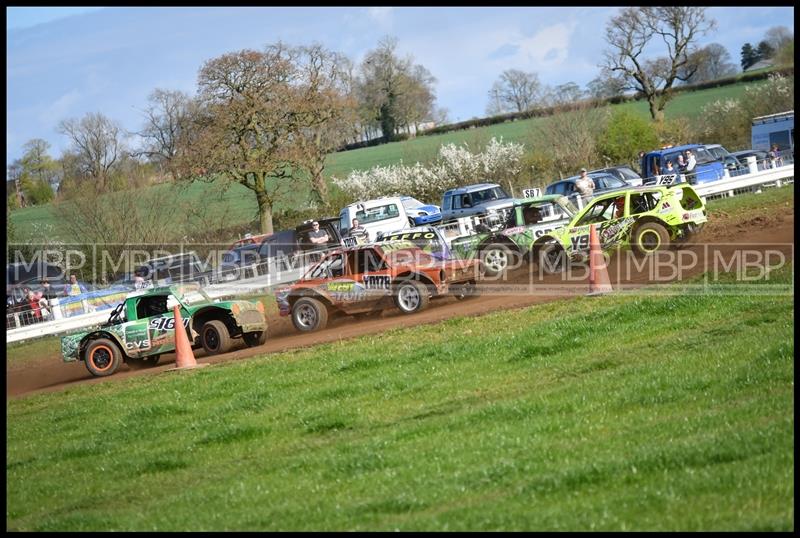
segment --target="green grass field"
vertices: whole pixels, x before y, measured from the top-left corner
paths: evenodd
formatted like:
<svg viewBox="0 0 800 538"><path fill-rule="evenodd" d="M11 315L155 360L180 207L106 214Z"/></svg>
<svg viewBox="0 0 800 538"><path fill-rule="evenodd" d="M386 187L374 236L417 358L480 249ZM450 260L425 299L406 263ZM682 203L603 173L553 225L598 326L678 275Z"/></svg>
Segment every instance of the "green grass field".
<svg viewBox="0 0 800 538"><path fill-rule="evenodd" d="M483 146L493 137L502 137L505 141L528 142L531 131L542 125L546 118L534 118L490 126L429 136L423 136L411 140L355 150L330 154L327 160L325 173L328 178L332 176L344 177L353 169L366 169L378 165L398 164L401 160L410 165L417 161L424 162L435 158L441 145L449 143L459 144L466 142L476 149ZM185 203L214 207L214 215L224 214L230 226L252 222L257 214L257 204L253 193L241 185L233 184L227 192L221 192L219 186L197 183L175 195L176 204ZM665 112L667 119L678 117L695 118L702 106L716 100L742 97L745 87L764 83L757 81L678 94L667 107ZM10 216L22 240L36 235L35 224L46 229L49 236L69 241L51 205L15 210ZM289 208L300 209L306 206L307 188L296 190L296 196L285 204L277 205L276 212ZM646 101L614 105L611 109L624 108L645 118L649 117Z"/></svg>
<svg viewBox="0 0 800 538"><path fill-rule="evenodd" d="M7 530L794 530L793 300L791 266L773 272L767 285L784 285L781 294L716 294L692 295L618 295L577 299L407 329L297 351L215 365L206 369L93 384L7 402Z"/></svg>

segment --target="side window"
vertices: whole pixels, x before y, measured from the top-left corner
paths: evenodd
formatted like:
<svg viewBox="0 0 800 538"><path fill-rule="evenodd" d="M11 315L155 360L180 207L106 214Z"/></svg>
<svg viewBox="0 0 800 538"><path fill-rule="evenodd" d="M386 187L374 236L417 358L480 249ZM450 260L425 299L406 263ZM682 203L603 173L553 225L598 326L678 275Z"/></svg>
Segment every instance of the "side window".
<svg viewBox="0 0 800 538"><path fill-rule="evenodd" d="M463 194L462 197L461 204L463 208L472 207L472 201L470 195L471 194Z"/></svg>
<svg viewBox="0 0 800 538"><path fill-rule="evenodd" d="M451 210L452 208L452 204L453 196L448 194L449 195L445 195L443 203L443 210Z"/></svg>
<svg viewBox="0 0 800 538"><path fill-rule="evenodd" d="M619 199L624 203L625 196L618 198L612 198L603 200L594 204L590 208L583 216L576 225L578 226L604 222L616 218L616 203Z"/></svg>
<svg viewBox="0 0 800 538"><path fill-rule="evenodd" d="M162 315L168 312L166 295L158 295L158 296L141 297L136 307L137 317L140 319Z"/></svg>
<svg viewBox="0 0 800 538"><path fill-rule="evenodd" d="M363 273L374 272L384 270L387 268L384 261L374 249L363 249L355 252L351 255L351 257L353 264L353 273Z"/></svg>
<svg viewBox="0 0 800 538"><path fill-rule="evenodd" d="M630 211L632 215L643 213L654 210L660 199L660 193L656 192L645 192L647 193L636 194L632 194L630 198Z"/></svg>
<svg viewBox="0 0 800 538"><path fill-rule="evenodd" d="M462 199L462 195L453 195L452 197L453 209L461 209L462 207L461 203Z"/></svg>

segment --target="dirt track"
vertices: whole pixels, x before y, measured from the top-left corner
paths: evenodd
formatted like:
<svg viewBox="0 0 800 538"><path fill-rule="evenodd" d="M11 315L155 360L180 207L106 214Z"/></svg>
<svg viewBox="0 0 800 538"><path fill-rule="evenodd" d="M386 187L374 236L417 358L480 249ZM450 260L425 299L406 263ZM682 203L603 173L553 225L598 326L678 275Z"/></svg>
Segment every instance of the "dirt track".
<svg viewBox="0 0 800 538"><path fill-rule="evenodd" d="M463 301L450 298L432 301L430 307L419 314L404 316L393 310L386 311L379 317L358 322L348 317L333 319L325 330L310 334L297 334L288 318L279 318L276 312L269 315L269 339L265 345L254 348L240 348L224 355L205 357L202 351L195 352L200 362L213 364L346 339L368 334L380 333L389 329L434 323L456 316L475 316L498 310L511 309L582 295L588 290L588 281L576 279L564 287L562 276L552 274L541 281L535 276L532 280L527 269L520 269L512 274L506 284L524 285L534 281L533 292L517 293L510 295L496 295L488 283L483 296ZM716 257L730 258L738 249L746 247L761 252L769 250L782 252L786 260L793 260L794 230L793 225L794 213L761 217L726 227L709 225L700 237L697 244L684 250L696 254L698 262L681 273L680 280L709 270ZM79 384L115 382L136 375L156 375L174 366L174 354L162 355L159 366L145 370L135 370L123 365L117 373L107 378L92 378L82 363L63 363L59 355L32 358L7 369L7 398L19 397L27 394L59 390ZM614 286L626 288L642 286L650 282L651 267L647 265L635 267L629 272L616 260L612 260L609 270Z"/></svg>

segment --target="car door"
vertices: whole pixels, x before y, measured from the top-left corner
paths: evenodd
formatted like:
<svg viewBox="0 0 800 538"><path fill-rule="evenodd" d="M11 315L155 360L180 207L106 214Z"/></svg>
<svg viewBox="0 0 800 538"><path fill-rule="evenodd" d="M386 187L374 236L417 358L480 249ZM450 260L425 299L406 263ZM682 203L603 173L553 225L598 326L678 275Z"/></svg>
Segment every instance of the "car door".
<svg viewBox="0 0 800 538"><path fill-rule="evenodd" d="M137 316L145 321L149 338L149 350L142 350L142 356L173 351L175 347L175 325L174 312L166 306L173 302L177 303L177 299L169 295L144 296L142 299L151 299L145 303L137 305ZM189 327L190 317L188 311L181 305L181 316L185 327ZM148 317L142 318L143 313L149 313Z"/></svg>

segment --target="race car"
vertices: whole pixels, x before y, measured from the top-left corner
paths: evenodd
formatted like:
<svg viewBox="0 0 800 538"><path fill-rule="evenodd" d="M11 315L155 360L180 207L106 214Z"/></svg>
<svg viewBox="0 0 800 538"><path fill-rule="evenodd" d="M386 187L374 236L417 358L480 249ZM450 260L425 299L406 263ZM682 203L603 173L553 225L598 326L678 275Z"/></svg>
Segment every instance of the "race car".
<svg viewBox="0 0 800 538"><path fill-rule="evenodd" d="M171 303L179 305L182 319L193 347L203 347L209 355L228 352L234 338L241 337L248 346L262 345L266 341L267 327L263 304L259 301L214 301L196 284L165 286L131 293L114 308L105 324L62 337L61 342L63 362L83 361L87 369L92 375L100 377L112 375L123 362L137 366L156 366L161 353L175 351L175 321Z"/></svg>
<svg viewBox="0 0 800 538"><path fill-rule="evenodd" d="M451 246L454 255L463 259L478 259L482 262L487 278L502 273L515 264L530 252L532 246L537 239L567 224L578 211L566 196L558 195L546 195L541 197L519 199L515 199L509 218L499 230L482 232L453 239Z"/></svg>
<svg viewBox="0 0 800 538"><path fill-rule="evenodd" d="M378 313L395 305L403 314L412 314L426 308L430 299L451 294L460 300L474 294L476 283L481 274L478 260L437 260L408 241L393 241L388 243L364 245L331 252L298 281L275 292L281 317L291 315L294 326L300 331L307 332L319 330L325 327L330 314L364 315Z"/></svg>
<svg viewBox="0 0 800 538"><path fill-rule="evenodd" d="M691 186L685 183L674 186L653 186L619 190L599 196L577 213L566 226L546 234L534 242L532 251L542 270L549 273L562 271L566 262L587 259L589 248L590 225L595 224L602 250L631 248L637 254L648 255L671 246L680 247L690 243L702 229L707 220L707 213L704 203Z"/></svg>

